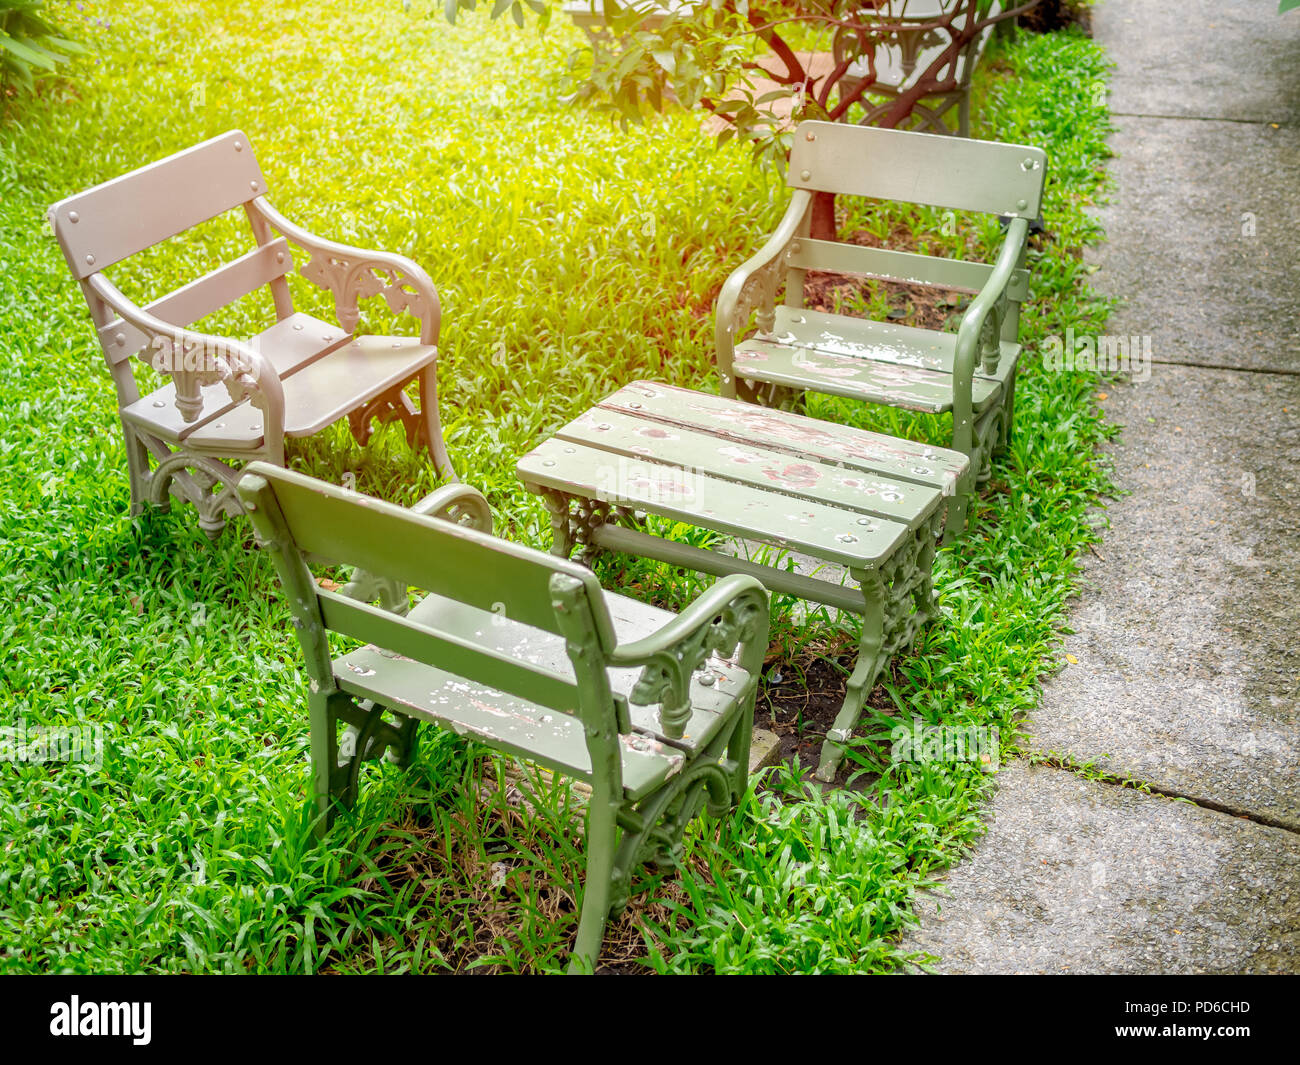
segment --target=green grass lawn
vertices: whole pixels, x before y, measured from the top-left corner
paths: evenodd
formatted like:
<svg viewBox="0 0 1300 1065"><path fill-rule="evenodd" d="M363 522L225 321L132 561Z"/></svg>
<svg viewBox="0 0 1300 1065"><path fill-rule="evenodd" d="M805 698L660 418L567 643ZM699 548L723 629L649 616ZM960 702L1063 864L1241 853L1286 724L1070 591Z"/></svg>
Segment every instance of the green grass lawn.
<svg viewBox="0 0 1300 1065"><path fill-rule="evenodd" d="M417 768L370 773L360 815L317 848L308 834L305 679L272 568L240 520L211 546L186 507L132 521L114 395L84 306L42 218L54 200L236 126L249 134L280 210L325 236L410 255L435 279L445 307L440 380L448 446L462 476L489 496L503 536L548 547L546 514L513 478L516 457L604 394L639 376L712 390L710 303L722 281L776 223L787 199L778 178L752 169L744 148L716 150L690 114L627 131L558 103L566 52L581 38L558 23L546 37L463 17L455 28L392 0L367 5L228 2L161 6L128 0L91 14L108 19L70 79L10 105L0 124L0 455L0 612L3 725L102 725L104 765L0 763L0 971L436 971L481 966L527 971L560 967L576 924L571 884L584 852L566 796L558 791L530 818L506 800L498 764L460 739L427 730ZM897 720L998 727L1006 756L1054 658L1079 551L1094 536L1085 512L1107 484L1094 452L1104 435L1087 374L1043 374L1033 346L1047 334L1101 332L1106 307L1088 292L1080 248L1100 235L1084 209L1100 195L1107 119L1096 89L1106 67L1099 48L1079 35L1063 34L996 43L981 71L974 135L1037 144L1051 154L1045 242L1037 255L1014 443L972 516L973 533L937 562L943 616L896 667L852 754L861 771L852 788L821 793L791 771L773 772L730 819L691 831L687 871L611 925L606 954L667 971L854 971L894 969L913 894L973 843L992 776L969 763L890 763L887 736ZM338 429L290 452L293 467L408 504L435 486L430 467L390 428L363 451ZM116 273L130 296L159 294L245 246L236 220L217 221L197 247L168 247ZM774 652L798 665L814 654L833 661L847 637L794 619L784 599L777 602ZM644 563L602 559L600 575L680 604L696 583ZM952 243L937 213L893 211L845 219L851 228L906 229L918 243ZM851 412L860 424L941 442L938 420ZM270 311L256 298L209 325L247 336ZM328 297L295 279L300 308L328 317ZM983 255L998 231L986 222L963 251ZM377 304L369 325L390 328Z"/></svg>

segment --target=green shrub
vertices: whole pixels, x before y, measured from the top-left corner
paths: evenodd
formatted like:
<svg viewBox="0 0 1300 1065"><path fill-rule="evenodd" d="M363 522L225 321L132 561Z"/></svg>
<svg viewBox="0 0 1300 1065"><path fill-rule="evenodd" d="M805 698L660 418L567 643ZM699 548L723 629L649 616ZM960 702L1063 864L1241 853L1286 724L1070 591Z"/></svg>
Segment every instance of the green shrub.
<svg viewBox="0 0 1300 1065"><path fill-rule="evenodd" d="M6 92L15 86L29 90L34 88L37 72L53 72L58 65L67 62L69 56L84 51L81 45L63 36L59 27L47 16L44 0L0 0L0 91Z"/></svg>

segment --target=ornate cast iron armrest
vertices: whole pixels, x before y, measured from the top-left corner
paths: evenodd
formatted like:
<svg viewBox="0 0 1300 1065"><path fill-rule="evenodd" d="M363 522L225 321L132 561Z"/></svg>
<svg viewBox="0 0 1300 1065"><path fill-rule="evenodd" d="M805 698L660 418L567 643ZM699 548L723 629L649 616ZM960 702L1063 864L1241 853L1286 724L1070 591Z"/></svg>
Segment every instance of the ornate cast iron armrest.
<svg viewBox="0 0 1300 1065"><path fill-rule="evenodd" d="M176 405L186 423L196 421L202 410L201 387L222 381L234 404L248 399L263 412L265 440L278 442L283 438L284 400L280 379L267 360L252 348L235 340L200 333L165 322L132 302L101 274L93 274L86 280L96 294L123 319L150 337L154 367L173 377L176 391Z"/></svg>
<svg viewBox="0 0 1300 1065"><path fill-rule="evenodd" d="M493 516L486 498L475 488L466 484L450 484L438 489L426 496L410 508L414 513L442 518L458 524L463 524L484 533L493 534Z"/></svg>
<svg viewBox="0 0 1300 1065"><path fill-rule="evenodd" d="M282 236L309 252L309 261L298 270L309 281L333 293L336 316L341 326L349 332L354 332L360 318L358 298L382 295L394 313L408 311L421 322L421 343L437 345L440 326L440 301L436 289L428 275L410 259L393 253L356 248L316 236L279 213L264 197L259 196L250 204L257 215Z"/></svg>
<svg viewBox="0 0 1300 1065"><path fill-rule="evenodd" d="M1007 299L1006 290L1018 266L1027 238L1030 222L1018 217L1012 219L990 276L963 316L958 332L953 371L954 405L954 449L970 454L972 427L972 387L976 356L980 358L985 373L996 372L1000 345L1002 320L1005 314Z"/></svg>
<svg viewBox="0 0 1300 1065"><path fill-rule="evenodd" d="M758 326L761 331L770 331L774 324L775 298L781 267L790 244L798 236L812 201L812 194L800 188L794 192L791 202L778 228L758 252L734 271L726 280L718 297L715 314L715 345L720 373L724 375L724 385L731 372L732 355L737 334L746 324L751 313L758 310Z"/></svg>
<svg viewBox="0 0 1300 1065"><path fill-rule="evenodd" d="M742 666L756 675L766 651L769 614L768 595L760 581L745 575L733 575L718 581L677 617L651 635L615 648L608 657L608 664L615 667L644 666L643 671L629 697L635 705L660 705L661 726L668 737L681 738L691 713L690 687L692 676L712 654L730 659L739 644L746 648Z"/></svg>

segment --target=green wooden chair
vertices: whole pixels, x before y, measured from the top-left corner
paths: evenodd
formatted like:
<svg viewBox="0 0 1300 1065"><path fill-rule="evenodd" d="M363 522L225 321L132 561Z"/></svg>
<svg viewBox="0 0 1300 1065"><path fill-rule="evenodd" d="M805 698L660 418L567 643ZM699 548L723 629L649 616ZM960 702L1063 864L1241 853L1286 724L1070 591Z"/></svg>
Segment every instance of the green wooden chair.
<svg viewBox="0 0 1300 1065"><path fill-rule="evenodd" d="M826 122L803 122L796 130L786 179L794 192L783 220L761 250L728 277L716 304L715 348L723 395L784 406L807 390L910 410L953 414L952 448L971 458L970 471L949 508L945 538L950 540L964 528L968 502L978 480L987 477L991 456L1007 444L1013 418L1020 306L1029 297L1029 277L1024 265L1030 224L1039 217L1047 160L1036 148ZM1009 216L1005 238L994 264L970 262L810 238L810 220L814 193L856 196ZM805 279L809 270L858 275L870 279L924 285L974 294L955 334L821 312L804 307ZM741 340L755 312L757 332ZM783 282L784 302L776 303Z"/></svg>
<svg viewBox="0 0 1300 1065"><path fill-rule="evenodd" d="M201 527L214 537L239 505L233 489L238 470L229 463L262 459L283 465L285 439L310 436L345 417L361 445L370 437L372 420L401 420L411 442L424 444L442 475L455 480L437 416L436 365L441 304L425 272L403 256L358 249L319 238L285 218L266 201L267 184L245 134L235 130L61 201L49 210L56 237L88 303L114 384L125 438L133 515L148 502L168 506L170 494L197 505ZM142 307L126 297L104 272L124 260L232 209L242 209L250 223L254 247L246 254ZM277 321L246 341L192 330L190 325L264 286L269 288ZM420 337L354 336L359 320L358 298L382 294L393 311L410 311L421 323ZM308 253L300 274L333 295L336 323L295 311L286 277L296 265L291 244ZM141 397L131 363L136 356L171 379L165 386ZM403 389L418 379L422 405L417 409Z"/></svg>
<svg viewBox="0 0 1300 1065"><path fill-rule="evenodd" d="M727 811L746 786L754 700L767 642L768 598L760 582L742 574L719 581L678 616L602 590L591 572L575 563L494 538L487 503L466 485L446 485L410 511L258 461L249 466L237 488L262 544L272 551L307 665L313 770L323 832L338 806L353 805L361 762L385 755L409 764L418 721L430 721L521 760L528 760L591 786L586 818L587 866L573 968L594 966L608 914L624 905L639 865L675 862L684 826L705 806L715 815ZM357 565L352 581L334 592L315 581L307 561ZM327 637L332 631L357 642L355 649L333 658ZM428 593L408 612L409 585ZM339 737L340 723L355 730Z"/></svg>

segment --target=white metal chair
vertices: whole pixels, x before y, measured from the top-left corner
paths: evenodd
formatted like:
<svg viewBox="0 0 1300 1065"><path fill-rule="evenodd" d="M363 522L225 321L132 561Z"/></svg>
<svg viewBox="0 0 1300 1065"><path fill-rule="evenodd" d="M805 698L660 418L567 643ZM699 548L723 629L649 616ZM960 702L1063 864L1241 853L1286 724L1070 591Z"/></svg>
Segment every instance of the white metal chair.
<svg viewBox="0 0 1300 1065"><path fill-rule="evenodd" d="M196 504L203 530L215 537L241 505L233 490L242 464L259 458L283 466L285 439L310 436L345 417L359 443L368 441L373 419L402 421L411 444L424 444L442 475L456 480L442 437L437 404L436 363L441 304L425 271L403 256L355 248L319 238L285 218L266 201L267 184L245 134L232 131L55 204L49 211L55 234L88 303L116 389L126 445L133 516L148 502L167 507L170 494ZM119 262L235 208L245 210L256 245L247 253L141 308L125 296L104 272ZM188 326L265 285L270 287L276 322L246 341L196 332ZM419 337L356 336L359 297L383 295L393 312L408 311L422 323ZM307 253L300 274L333 294L336 322L327 322L295 310L286 276L296 265L292 244ZM135 355L171 378L165 386L142 397L130 365ZM405 385L419 380L420 408L404 393Z"/></svg>

